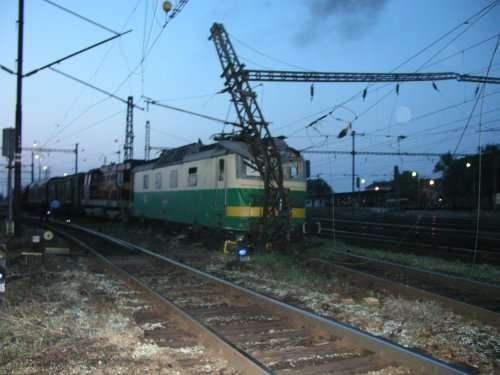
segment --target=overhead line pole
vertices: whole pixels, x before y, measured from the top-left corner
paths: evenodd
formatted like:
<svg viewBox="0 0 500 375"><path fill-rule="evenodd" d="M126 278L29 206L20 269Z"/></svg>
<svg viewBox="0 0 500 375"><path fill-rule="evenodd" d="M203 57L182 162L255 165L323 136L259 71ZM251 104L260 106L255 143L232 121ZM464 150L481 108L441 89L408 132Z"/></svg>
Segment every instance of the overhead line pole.
<svg viewBox="0 0 500 375"><path fill-rule="evenodd" d="M151 121L147 120L145 126L145 160L150 160L150 152L151 148L150 141L150 122Z"/></svg>
<svg viewBox="0 0 500 375"><path fill-rule="evenodd" d="M75 176L78 172L78 159L79 147L79 143L77 143L76 142L74 151L75 155Z"/></svg>
<svg viewBox="0 0 500 375"><path fill-rule="evenodd" d="M14 232L16 236L20 236L21 232L19 223L21 188L21 159L22 137L22 96L23 62L23 51L24 29L24 0L19 0L18 7L19 16L18 21L17 69L16 75L17 77L16 103L15 126L15 143L14 178L14 197L13 212Z"/></svg>

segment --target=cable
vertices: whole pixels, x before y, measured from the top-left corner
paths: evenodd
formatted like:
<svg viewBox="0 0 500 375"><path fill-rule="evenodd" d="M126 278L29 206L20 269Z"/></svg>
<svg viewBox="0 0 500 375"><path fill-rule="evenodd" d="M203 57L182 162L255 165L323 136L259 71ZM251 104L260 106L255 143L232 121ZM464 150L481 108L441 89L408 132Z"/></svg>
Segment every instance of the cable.
<svg viewBox="0 0 500 375"><path fill-rule="evenodd" d="M271 56L265 53L260 51L246 43L232 34L228 34L232 40L234 40L245 47L254 52L271 60L290 67L300 69L300 70L311 71L311 70L300 66L288 63L287 62Z"/></svg>
<svg viewBox="0 0 500 375"><path fill-rule="evenodd" d="M217 91L209 94L195 95L194 96L182 97L163 99L156 99L155 101L159 103L165 102L182 101L207 98L211 97L215 95L222 94L222 92L221 91Z"/></svg>
<svg viewBox="0 0 500 375"><path fill-rule="evenodd" d="M466 27L466 31L476 22L480 19L497 5L498 0L496 0L484 7L480 11L469 17L464 21L439 37L434 41L401 63L389 72L393 72L397 70L435 45L465 25L470 25ZM359 96L363 94L364 91L368 92L368 89L375 84L369 84L365 89L361 90L352 96L348 99L341 103L341 105L345 105ZM375 106L371 106L369 109L364 111L363 114L364 115ZM377 102L378 104L389 95L387 95ZM430 62L437 54L435 54L426 63ZM477 16L478 20L474 20ZM460 36L464 33L462 32L459 36ZM441 50L437 53L439 53L443 50ZM383 87L388 85L384 85Z"/></svg>
<svg viewBox="0 0 500 375"><path fill-rule="evenodd" d="M217 122L224 124L236 126L240 127L240 124L233 122L228 121L211 116L191 111L177 107L172 106L165 104L158 103L158 102L149 98L145 97L144 99L147 103L162 107L168 109L188 114L193 116L202 118Z"/></svg>
<svg viewBox="0 0 500 375"><path fill-rule="evenodd" d="M471 269L471 273L476 262L478 249L480 217L481 205L482 178L482 152L481 148L482 122L482 118L484 102L485 90L486 85L483 83L482 89L481 102L479 123L478 142L478 150L479 154L478 159L479 168L478 175L478 183L477 206L477 215L475 232L474 247L474 252ZM499 46L500 40L499 36L496 44L489 63L489 67L487 71L486 75L489 76L490 70ZM465 130L468 124L467 124L464 130L465 133Z"/></svg>
<svg viewBox="0 0 500 375"><path fill-rule="evenodd" d="M470 123L473 114L475 110L480 98L482 98L482 102L484 102L484 97L487 96L485 93L486 84L484 82L481 87L481 91L478 96L476 101L475 102L468 120L467 121L461 134L458 141L454 151L453 154L457 154L456 153L462 141L464 135ZM491 66L494 60L500 41L500 37L498 37L497 40L493 53L490 60L489 66L491 69ZM489 76L490 71L489 68L485 76ZM481 124L481 119L480 122Z"/></svg>
<svg viewBox="0 0 500 375"><path fill-rule="evenodd" d="M93 127L111 119L125 112L125 110L120 110L102 119L92 123L70 134L65 136L66 139L70 139L76 135L88 130Z"/></svg>
<svg viewBox="0 0 500 375"><path fill-rule="evenodd" d="M83 20L100 28L114 34L118 34L119 33L107 27L77 13L54 2L49 0L41 0L61 10Z"/></svg>
<svg viewBox="0 0 500 375"><path fill-rule="evenodd" d="M455 53L449 55L433 62L434 63L423 66L423 69L432 67L440 63L450 59L463 53L487 43L488 42L500 36L500 34L497 33L497 34L482 40L467 47Z"/></svg>
<svg viewBox="0 0 500 375"><path fill-rule="evenodd" d="M428 64L437 56L447 48L455 41L460 38L463 34L473 27L479 20L487 14L497 5L497 1L496 0L493 4L480 15L479 15L477 19L474 20L467 23L467 27L463 30L459 32L456 36L449 41L440 49L431 56L425 63L420 66L417 70L418 71L425 68L427 64Z"/></svg>
<svg viewBox="0 0 500 375"><path fill-rule="evenodd" d="M170 20L171 20L181 11L183 7L187 4L188 0L181 0L174 9L167 20L165 22L160 31L157 35L152 44L145 54L141 59L138 64L134 67L120 84L112 91L112 95L116 94L116 93L130 78L145 61L153 49ZM91 106L92 108L99 104L105 100L98 102ZM110 98L108 97L106 100ZM45 0L43 1L49 1Z"/></svg>
<svg viewBox="0 0 500 375"><path fill-rule="evenodd" d="M104 64L109 54L116 44L114 41L103 56L97 67L91 76L88 80L89 82L93 83L93 81ZM65 120L68 116L70 112L83 95L87 87L83 86L79 93L71 103L66 110L61 122ZM62 126L58 130L59 126L58 124L53 133L42 143L44 147L61 131L63 131L72 124L75 120L72 120L71 122ZM135 13L141 0L137 0L134 6L124 22L121 28L121 33L126 28L130 21L132 17ZM86 108L85 110L75 117L75 119L78 119L82 117L95 107L108 100L108 98L104 98Z"/></svg>
<svg viewBox="0 0 500 375"><path fill-rule="evenodd" d="M163 134L175 139L179 140L183 142L187 142L187 143L191 142L191 140L181 137L178 136L152 127L150 129L157 132L161 134Z"/></svg>

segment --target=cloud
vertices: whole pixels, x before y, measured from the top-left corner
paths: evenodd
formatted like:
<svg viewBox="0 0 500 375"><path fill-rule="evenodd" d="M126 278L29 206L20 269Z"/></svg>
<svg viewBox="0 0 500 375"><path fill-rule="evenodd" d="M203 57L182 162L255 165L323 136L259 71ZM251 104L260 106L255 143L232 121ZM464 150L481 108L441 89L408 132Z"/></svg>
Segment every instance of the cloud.
<svg viewBox="0 0 500 375"><path fill-rule="evenodd" d="M296 36L295 41L299 44L304 44L309 43L315 39L325 37L332 33L334 33L347 40L354 40L364 35L378 23L379 17L388 0L310 0L306 2L309 14L304 26Z"/></svg>

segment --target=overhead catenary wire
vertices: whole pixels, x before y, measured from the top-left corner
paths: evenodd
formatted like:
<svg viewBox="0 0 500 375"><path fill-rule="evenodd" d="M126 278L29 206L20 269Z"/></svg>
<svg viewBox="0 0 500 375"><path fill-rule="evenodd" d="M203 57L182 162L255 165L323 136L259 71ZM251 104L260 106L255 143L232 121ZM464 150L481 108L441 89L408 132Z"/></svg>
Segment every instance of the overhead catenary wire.
<svg viewBox="0 0 500 375"><path fill-rule="evenodd" d="M454 33L465 25L470 25L465 28L469 29L471 25L476 22L489 12L498 4L498 0L495 0L484 7L479 11L474 14L450 30L439 37L434 41L414 54L394 68L389 72L394 72L437 44L438 43ZM353 100L358 97L364 95L364 92L368 92L369 87L373 86L373 84L369 84L366 88L361 90L342 102L341 105L345 105ZM368 109L369 110L364 111L363 115L373 108L375 107L373 106ZM438 55L436 53L433 58ZM428 59L427 63L431 61ZM320 116L324 119L326 117ZM331 109L336 107L332 106ZM385 99L388 95L383 98ZM383 87L387 85L381 86ZM381 99L379 103L382 101ZM358 116L358 118L362 116ZM293 133L296 134L297 132Z"/></svg>
<svg viewBox="0 0 500 375"><path fill-rule="evenodd" d="M117 100L125 104L127 104L127 100L123 98L117 96L107 91L89 83L80 79L69 74L52 67L49 68L49 69L65 77L77 82L81 84L89 87L105 95L107 95L108 98L112 98ZM140 106L136 104L133 104L133 107L143 111L145 110L144 107Z"/></svg>
<svg viewBox="0 0 500 375"><path fill-rule="evenodd" d="M475 235L473 248L474 252L471 269L471 273L476 262L477 258L479 238L481 205L482 179L482 152L481 148L482 124L482 118L484 105L484 101L486 85L484 83L482 86L482 92L480 95L481 99L480 114L478 131L478 154L479 152L478 161L479 166L478 177L477 203L476 220ZM488 76L497 52L500 41L500 36L499 36L493 52L489 63L489 67L486 74ZM460 142L462 138L468 125L467 123L461 135Z"/></svg>
<svg viewBox="0 0 500 375"><path fill-rule="evenodd" d="M188 0L180 0L175 7L171 12L167 19L163 24L161 29L146 52L144 56L142 56L140 60L121 82L118 85L115 89L110 92L111 95L115 95L132 76L137 70L146 60L152 51L169 22L178 15L188 2ZM85 109L77 118L81 118L84 114L111 98L113 96L109 96L93 104Z"/></svg>
<svg viewBox="0 0 500 375"><path fill-rule="evenodd" d="M50 0L41 0L65 12L85 21L91 24L109 32L115 34L119 34L118 32L107 27L97 22L78 13L62 6Z"/></svg>
<svg viewBox="0 0 500 375"><path fill-rule="evenodd" d="M235 122L229 121L212 116L192 111L177 107L158 102L149 98L145 97L144 99L146 103L154 105L175 111L206 119L216 122L221 123L226 125L241 126L241 125Z"/></svg>
<svg viewBox="0 0 500 375"><path fill-rule="evenodd" d="M87 107L78 115L72 120L66 124L61 125L57 125L53 132L48 136L44 142L42 142L42 145L47 145L55 137L62 131L84 116L94 108L101 104L110 98L106 98L102 99ZM104 64L104 63L115 45L117 44L115 40L109 47L101 59L99 63L91 76L87 81L93 83L93 81ZM63 121L68 117L70 112L83 95L87 87L83 85L79 93L66 109L64 114L62 120ZM139 5L142 0L137 0L134 6L131 11L128 15L120 29L122 33L129 23L136 11ZM56 123L61 123L61 121Z"/></svg>
<svg viewBox="0 0 500 375"><path fill-rule="evenodd" d="M436 60L431 63L425 65L421 68L424 69L429 68L433 66L437 65L454 57L461 55L465 52L478 47L498 38L499 35L500 36L499 32L487 38L473 44L456 52L446 56L440 59Z"/></svg>
<svg viewBox="0 0 500 375"><path fill-rule="evenodd" d="M453 153L454 154L456 153L463 139L463 137L469 125L476 108L480 98L484 103L484 99L486 95L487 96L485 92L486 86L487 85L483 83L481 87L481 90L477 98L471 111L470 115L458 140ZM490 60L489 66L491 69L491 66L494 60L495 56L497 52L500 41L500 37L497 37L497 42L496 44ZM487 76L489 76L490 71L488 68L486 75ZM481 122L481 117L480 119L480 124Z"/></svg>

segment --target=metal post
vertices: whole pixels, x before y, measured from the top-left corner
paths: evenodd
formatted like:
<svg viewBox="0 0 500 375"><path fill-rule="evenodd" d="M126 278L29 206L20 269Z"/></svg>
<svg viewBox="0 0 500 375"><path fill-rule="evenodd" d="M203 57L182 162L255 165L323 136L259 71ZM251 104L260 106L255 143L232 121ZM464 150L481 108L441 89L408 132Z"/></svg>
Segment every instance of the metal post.
<svg viewBox="0 0 500 375"><path fill-rule="evenodd" d="M127 102L126 128L125 140L124 147L124 161L131 159L133 159L133 147L134 141L133 118L133 110L134 106L133 101L133 97L129 95Z"/></svg>
<svg viewBox="0 0 500 375"><path fill-rule="evenodd" d="M150 152L151 148L150 141L150 121L148 120L146 121L145 130L146 131L145 138L145 160L150 160Z"/></svg>
<svg viewBox="0 0 500 375"><path fill-rule="evenodd" d="M10 157L8 160L8 168L7 189L7 196L9 201L8 208L8 222L7 233L9 234L13 234L10 232L12 228L10 227L12 224L13 213L12 200L13 199L12 194L12 171L13 167L12 164L12 160Z"/></svg>
<svg viewBox="0 0 500 375"><path fill-rule="evenodd" d="M75 145L75 151L74 149L75 155L75 176L78 172L78 159L79 145L77 142Z"/></svg>
<svg viewBox="0 0 500 375"><path fill-rule="evenodd" d="M351 132L352 140L352 182L352 192L354 195L355 189L355 139L356 133L354 130Z"/></svg>
<svg viewBox="0 0 500 375"><path fill-rule="evenodd" d="M394 186L393 186L395 201L395 207L398 211L400 208L400 179L399 168L396 164L396 166L394 166L394 178L393 176L394 183L393 181Z"/></svg>
<svg viewBox="0 0 500 375"><path fill-rule="evenodd" d="M497 165L497 155L495 151L493 151L493 164L492 162L493 168L492 185L493 203L492 207L495 212L497 208L497 204L496 197L498 192Z"/></svg>
<svg viewBox="0 0 500 375"><path fill-rule="evenodd" d="M34 181L34 148L32 148L31 151L31 183L35 182Z"/></svg>
<svg viewBox="0 0 500 375"><path fill-rule="evenodd" d="M24 18L24 0L19 0L18 38L17 71L17 86L16 103L15 126L15 156L14 161L15 165L14 172L14 210L13 215L15 235L20 236L21 234L19 222L19 216L21 192L21 162L22 140L22 89L23 67L23 40Z"/></svg>

